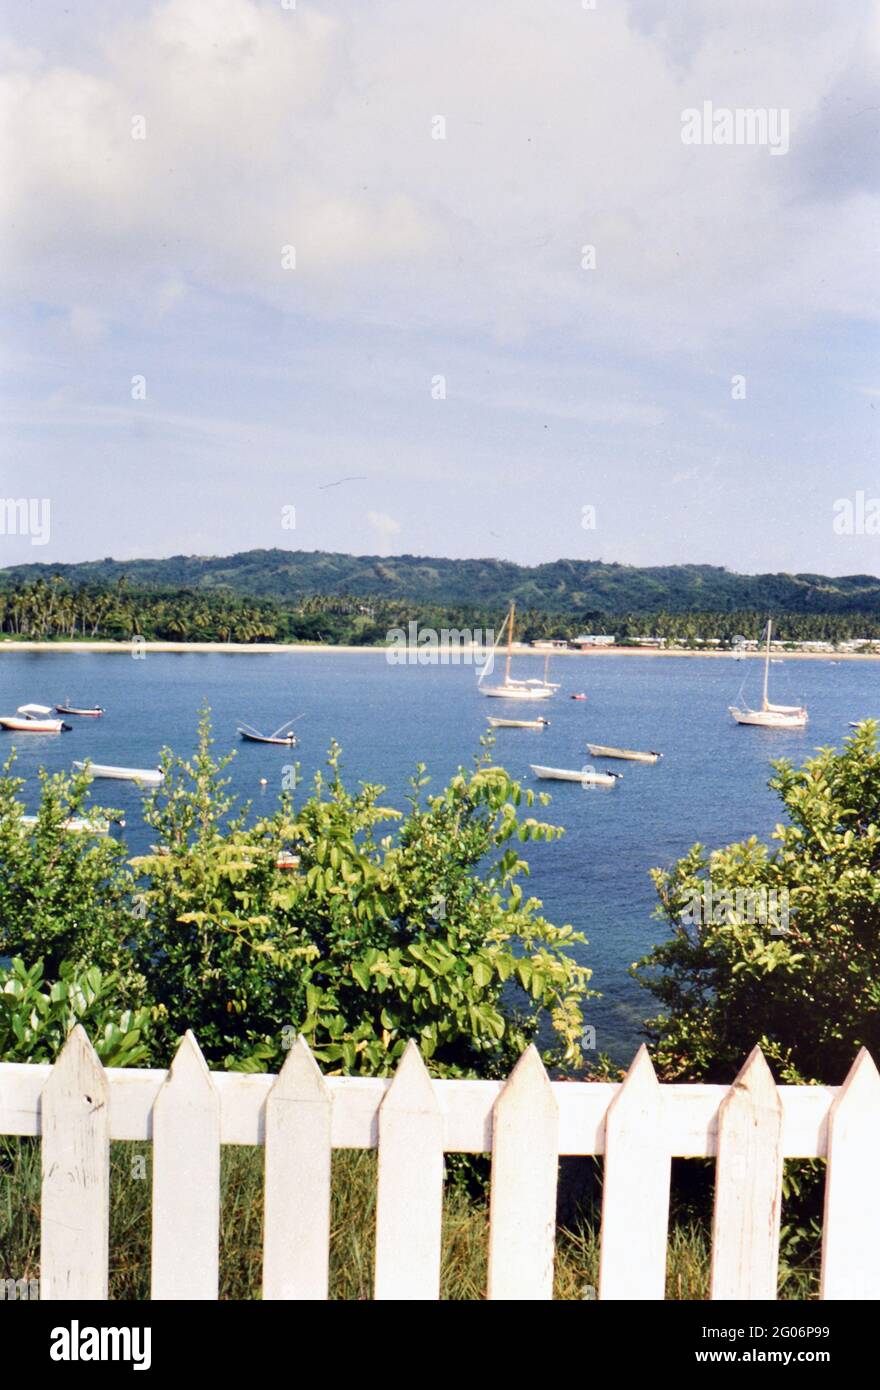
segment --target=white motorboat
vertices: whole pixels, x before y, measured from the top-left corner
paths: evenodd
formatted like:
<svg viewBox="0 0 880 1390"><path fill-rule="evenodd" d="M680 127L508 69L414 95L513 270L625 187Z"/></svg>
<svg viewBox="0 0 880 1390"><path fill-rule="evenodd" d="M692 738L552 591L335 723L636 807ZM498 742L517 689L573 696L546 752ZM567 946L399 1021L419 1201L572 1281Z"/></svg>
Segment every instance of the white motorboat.
<svg viewBox="0 0 880 1390"><path fill-rule="evenodd" d="M588 743L587 748L592 756L627 760L653 764L662 758L662 753L651 751L644 752Z"/></svg>
<svg viewBox="0 0 880 1390"><path fill-rule="evenodd" d="M524 728L537 730L541 730L549 726L549 720L542 718L538 718L534 720L522 720L487 717L487 722L491 727L502 728Z"/></svg>
<svg viewBox="0 0 880 1390"><path fill-rule="evenodd" d="M75 761L73 765L78 771L87 771L90 777L130 781L142 786L151 787L161 785L164 779L164 774L161 769L140 769Z"/></svg>
<svg viewBox="0 0 880 1390"><path fill-rule="evenodd" d="M110 830L110 822L105 819L90 820L82 817L71 817L62 822L62 829L74 833L90 833L100 835L107 835ZM26 815L21 818L22 823L30 828L35 827L39 821L37 816ZM117 822L123 829L126 822L122 820Z"/></svg>
<svg viewBox="0 0 880 1390"><path fill-rule="evenodd" d="M0 716L0 727L12 732L43 733L57 733L71 730L72 726L60 719L52 717L52 707L34 704L27 704L19 707L15 716Z"/></svg>
<svg viewBox="0 0 880 1390"><path fill-rule="evenodd" d="M787 706L770 703L768 696L769 673L772 627L772 622L768 621L766 632L766 644L762 706L757 711L747 707L730 706L729 711L737 724L769 728L790 729L803 729L808 721L807 709L802 706Z"/></svg>
<svg viewBox="0 0 880 1390"><path fill-rule="evenodd" d="M493 658L506 629L507 633L507 645L504 680L501 684L484 686L483 681L490 667L489 661L485 664L478 681L478 687L484 696L529 701L540 700L552 697L559 688L558 684L553 684L548 682L549 651L545 657L544 674L543 679L534 678L523 680L513 679L510 673L513 643L515 616L515 603L511 602L508 614L500 630L492 651Z"/></svg>
<svg viewBox="0 0 880 1390"><path fill-rule="evenodd" d="M556 768L539 765L530 765L532 772L541 780L556 780L579 783L583 785L614 786L623 774L597 772L589 767L578 770Z"/></svg>

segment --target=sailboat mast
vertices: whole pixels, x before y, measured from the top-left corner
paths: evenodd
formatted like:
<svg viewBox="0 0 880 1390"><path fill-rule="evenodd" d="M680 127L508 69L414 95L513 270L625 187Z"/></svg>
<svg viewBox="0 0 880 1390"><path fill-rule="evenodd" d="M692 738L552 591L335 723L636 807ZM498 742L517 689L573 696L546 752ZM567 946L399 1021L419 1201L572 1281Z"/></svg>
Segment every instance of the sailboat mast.
<svg viewBox="0 0 880 1390"><path fill-rule="evenodd" d="M768 710L768 696L769 670L771 643L772 621L768 619L767 630L767 635L763 692L763 710Z"/></svg>
<svg viewBox="0 0 880 1390"><path fill-rule="evenodd" d="M508 618L508 635L507 650L505 668L505 685L510 684L510 674L515 614L515 603L511 602Z"/></svg>

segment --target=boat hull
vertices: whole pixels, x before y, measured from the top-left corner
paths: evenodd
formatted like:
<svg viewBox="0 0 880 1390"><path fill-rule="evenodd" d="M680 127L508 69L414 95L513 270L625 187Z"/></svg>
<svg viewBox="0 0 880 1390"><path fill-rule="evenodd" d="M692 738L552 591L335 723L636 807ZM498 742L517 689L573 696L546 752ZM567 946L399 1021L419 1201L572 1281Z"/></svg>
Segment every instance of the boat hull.
<svg viewBox="0 0 880 1390"><path fill-rule="evenodd" d="M533 701L551 698L555 694L555 690L548 686L531 687L497 686L495 687L485 687L480 690L483 695L490 698L502 698L521 701Z"/></svg>
<svg viewBox="0 0 880 1390"><path fill-rule="evenodd" d="M159 786L164 780L164 773L157 769L138 769L96 764L89 764L87 769L85 762L75 761L73 766L79 771L88 771L89 776L93 778L130 781L142 786Z"/></svg>
<svg viewBox="0 0 880 1390"><path fill-rule="evenodd" d="M243 740L264 744L271 744L279 746L292 747L297 745L297 739L295 735L283 737L259 736L239 729L239 734Z"/></svg>
<svg viewBox="0 0 880 1390"><path fill-rule="evenodd" d="M575 782L585 786L595 785L614 787L620 778L620 774L604 773L599 773L586 769L578 770L554 768L537 765L530 765L532 771L540 780L556 780L568 782Z"/></svg>
<svg viewBox="0 0 880 1390"><path fill-rule="evenodd" d="M624 749L617 749L612 747L588 743L587 748L592 756L633 761L643 763L654 764L661 758L662 754L650 751L646 752Z"/></svg>
<svg viewBox="0 0 880 1390"><path fill-rule="evenodd" d="M60 719L30 719L9 716L11 717L0 717L0 727L13 732L22 732L39 734L54 733L59 733L63 731L70 731L71 726Z"/></svg>
<svg viewBox="0 0 880 1390"><path fill-rule="evenodd" d="M487 717L489 725L493 727L512 728L523 728L537 730L542 730L548 727L549 721L542 718L533 720L520 720L491 717Z"/></svg>
<svg viewBox="0 0 880 1390"><path fill-rule="evenodd" d="M741 725L777 729L802 729L806 727L809 718L805 710L795 713L786 713L770 710L766 711L742 710L735 707L729 707L729 711L736 723Z"/></svg>
<svg viewBox="0 0 880 1390"><path fill-rule="evenodd" d="M99 717L103 716L104 712L103 708L97 707L90 709L84 709L59 705L55 705L56 712L63 715L68 715L80 717Z"/></svg>

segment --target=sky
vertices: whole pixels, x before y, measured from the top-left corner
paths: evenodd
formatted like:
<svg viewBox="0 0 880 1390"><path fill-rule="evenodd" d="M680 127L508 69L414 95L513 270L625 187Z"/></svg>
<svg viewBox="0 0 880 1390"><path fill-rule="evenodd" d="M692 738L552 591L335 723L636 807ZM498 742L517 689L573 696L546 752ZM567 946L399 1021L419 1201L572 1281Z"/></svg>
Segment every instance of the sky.
<svg viewBox="0 0 880 1390"><path fill-rule="evenodd" d="M638 564L713 563L743 572L880 573L880 536L835 530L836 501L879 496L880 364L877 360L880 7L867 1L586 0L338 0L68 0L58 8L7 1L0 14L0 284L2 327L0 499L49 499L51 524L38 534L1 522L0 564L230 552L260 547L510 559L527 565L564 557ZM787 144L685 143L683 112L766 110L787 121Z"/></svg>

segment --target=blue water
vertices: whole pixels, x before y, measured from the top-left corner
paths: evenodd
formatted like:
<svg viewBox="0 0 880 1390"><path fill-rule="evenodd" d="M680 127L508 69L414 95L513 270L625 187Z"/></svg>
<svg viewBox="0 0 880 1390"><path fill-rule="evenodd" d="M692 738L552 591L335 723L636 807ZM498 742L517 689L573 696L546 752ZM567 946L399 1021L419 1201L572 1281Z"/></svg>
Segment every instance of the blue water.
<svg viewBox="0 0 880 1390"><path fill-rule="evenodd" d="M530 784L552 790L552 805L542 815L567 829L558 843L526 847L532 870L528 889L542 900L549 921L571 923L589 939L577 952L603 996L589 1008L600 1050L627 1061L652 1001L627 974L628 966L665 933L652 913L656 901L648 869L668 865L697 839L711 847L754 834L767 838L780 817L779 801L766 789L770 759L784 756L798 763L820 745L838 745L849 734L848 721L880 713L876 667L872 662L789 661L771 668L773 698L780 703L808 703L811 721L806 731L766 731L735 726L727 712L744 679L753 704L760 697L760 663L701 658L605 656L558 659L553 674L563 685L556 698L533 708L552 720L546 731L498 730L496 760ZM14 743L32 807L37 796L37 768L69 769L74 758L143 767L155 767L163 744L184 755L193 751L199 706L207 700L213 710L216 752L237 749L230 772L235 790L265 808L280 790L283 768L298 759L306 779L323 763L331 737L340 741L346 779L376 781L389 788L388 802L401 806L416 762L426 762L435 788L477 752L488 714L522 717L522 706L477 695L473 667L391 667L380 652L297 651L281 654L174 654L0 653L0 713L11 713L23 702L104 705L105 718L72 720L74 732L57 736L0 734L0 754ZM576 768L592 762L584 744L588 741L664 751L660 764L594 763L625 773L613 791L585 790L578 784L534 783L529 762ZM140 817L141 794L127 783L96 782L96 800L126 812L125 837L133 851L143 851L151 838ZM268 731L300 712L298 750L243 744L235 734L239 719ZM539 659L521 657L517 674L541 674ZM586 703L567 698L578 689L588 694Z"/></svg>

